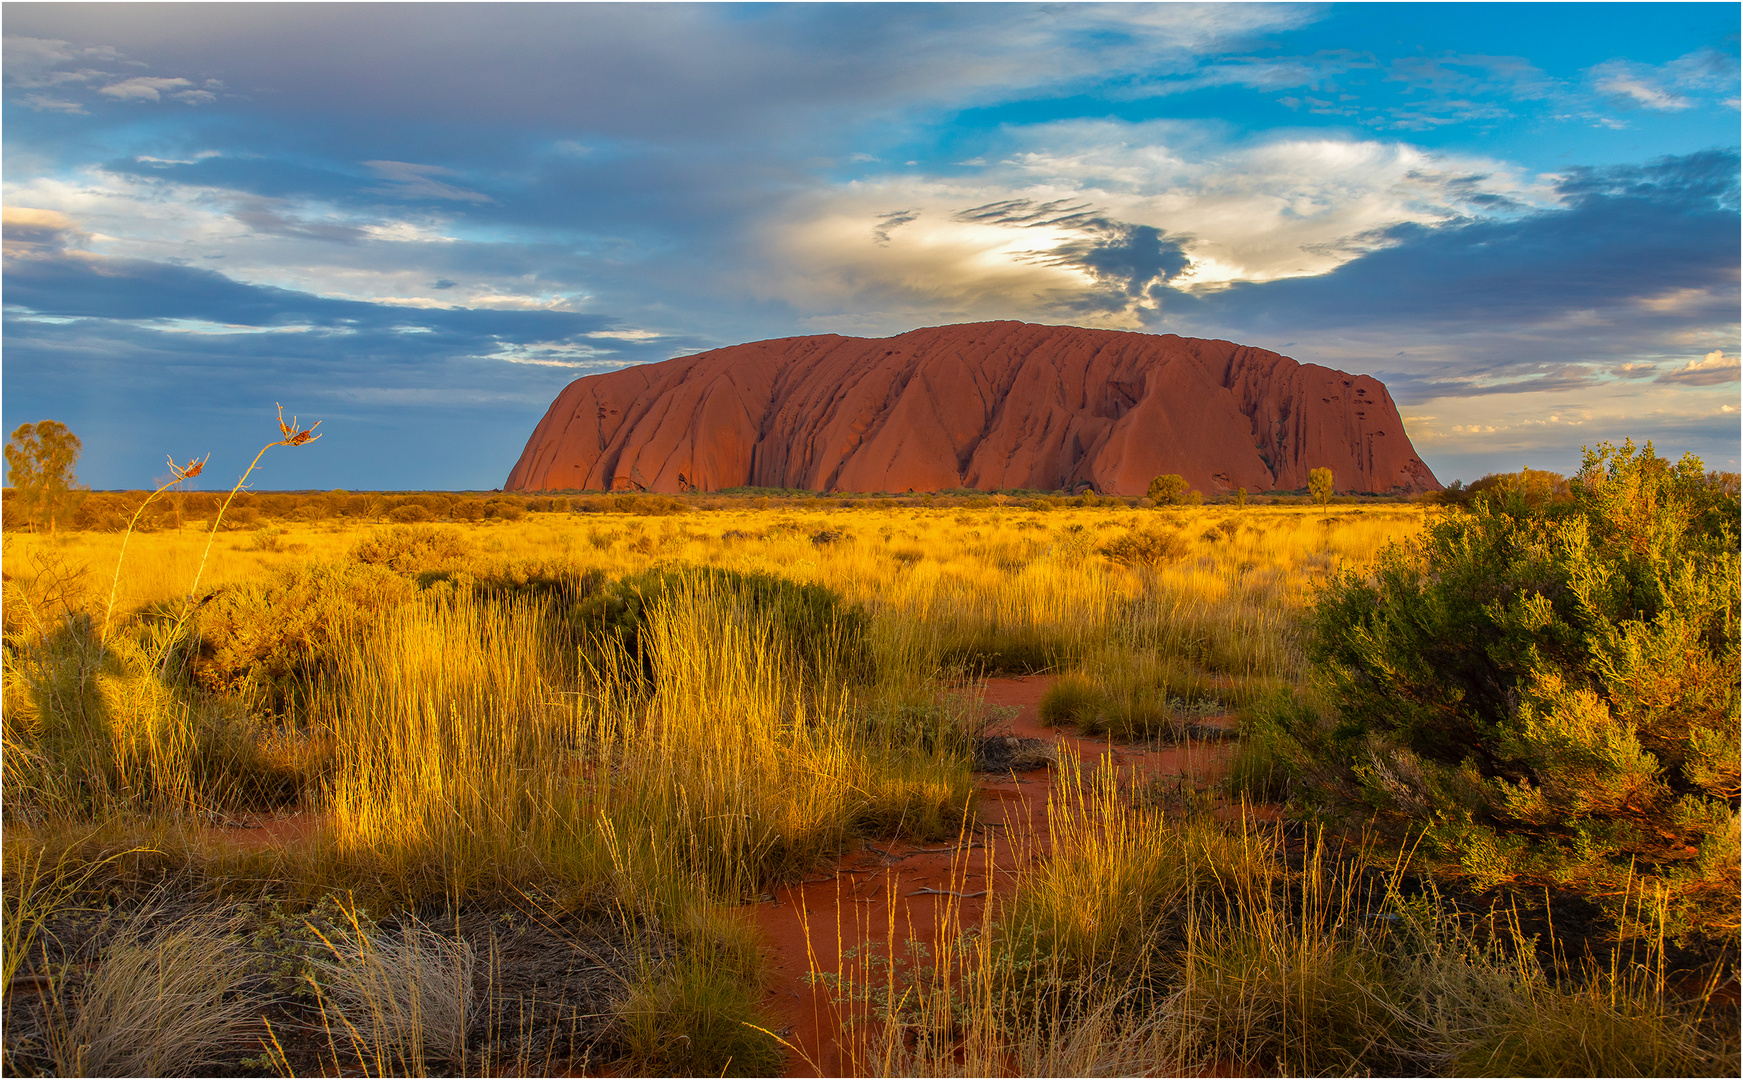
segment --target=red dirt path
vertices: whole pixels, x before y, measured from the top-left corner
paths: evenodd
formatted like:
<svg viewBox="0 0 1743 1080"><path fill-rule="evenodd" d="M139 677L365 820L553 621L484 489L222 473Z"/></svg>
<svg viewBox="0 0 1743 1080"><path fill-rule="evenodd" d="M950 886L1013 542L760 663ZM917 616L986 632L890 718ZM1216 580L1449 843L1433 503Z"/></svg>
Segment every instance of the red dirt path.
<svg viewBox="0 0 1743 1080"><path fill-rule="evenodd" d="M907 955L907 942L922 942L937 955L941 932L947 940L983 919L988 895L1009 895L1018 868L1046 846L1048 796L1057 770L1043 769L1017 776L981 775L973 829L952 845L868 844L841 860L834 873L777 889L771 898L755 905L752 915L769 946L771 979L767 1003L783 1022L779 1033L790 1045L788 1077L864 1075L865 1070L843 1038L843 1015L831 986L807 978L815 973L858 969L858 961L841 957L848 950L878 949L886 957ZM1157 777L1188 776L1196 787L1214 778L1227 754L1226 743L1201 743L1155 749L1084 737L1040 725L1038 704L1052 681L1049 676L994 678L975 688L984 705L1019 710L999 731L1054 742L1059 753L1076 753L1088 767L1107 755L1136 781Z"/></svg>

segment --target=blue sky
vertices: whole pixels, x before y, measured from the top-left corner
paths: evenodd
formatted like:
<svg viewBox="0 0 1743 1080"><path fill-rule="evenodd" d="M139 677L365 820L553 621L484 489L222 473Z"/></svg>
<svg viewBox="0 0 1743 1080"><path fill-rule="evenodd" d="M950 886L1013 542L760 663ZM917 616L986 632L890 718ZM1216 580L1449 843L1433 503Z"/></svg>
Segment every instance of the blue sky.
<svg viewBox="0 0 1743 1080"><path fill-rule="evenodd" d="M1582 445L1631 437L1735 471L1739 455L1738 4L1108 5L131 5L7 3L5 10L3 426L60 418L85 440L80 477L96 488L148 485L166 456L213 455L209 479L233 476L273 433L273 403L324 425L320 443L267 457L260 487L487 488L500 484L551 398L574 377L747 340L825 332L880 336L928 325L1001 318L1225 338L1385 379L1423 456L1444 481L1528 465L1572 471Z"/></svg>

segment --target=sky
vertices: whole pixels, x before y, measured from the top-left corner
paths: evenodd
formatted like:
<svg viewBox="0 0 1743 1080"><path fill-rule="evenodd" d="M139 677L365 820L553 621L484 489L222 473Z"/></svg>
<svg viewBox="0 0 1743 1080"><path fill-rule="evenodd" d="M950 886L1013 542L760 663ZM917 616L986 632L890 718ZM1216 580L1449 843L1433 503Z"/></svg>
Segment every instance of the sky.
<svg viewBox="0 0 1743 1080"><path fill-rule="evenodd" d="M322 428L318 443L270 452L253 480L262 489L485 489L500 486L553 397L575 377L747 341L819 333L884 336L943 323L1009 319L1227 339L1384 380L1421 455L1443 482L1529 466L1573 472L1585 446L1629 438L1739 469L1739 4L352 5L4 4L0 411L5 427L57 418L84 440L78 476L94 489L147 486L177 460L212 454L204 486L225 487L276 433L274 404Z"/></svg>

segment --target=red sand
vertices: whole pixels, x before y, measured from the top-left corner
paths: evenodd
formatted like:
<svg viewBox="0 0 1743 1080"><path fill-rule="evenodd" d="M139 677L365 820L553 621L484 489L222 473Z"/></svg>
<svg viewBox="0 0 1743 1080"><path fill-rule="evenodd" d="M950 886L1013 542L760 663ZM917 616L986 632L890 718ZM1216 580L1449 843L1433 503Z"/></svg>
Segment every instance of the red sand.
<svg viewBox="0 0 1743 1080"><path fill-rule="evenodd" d="M831 987L806 980L814 972L835 972L840 965L856 971L856 961L838 959L845 950L875 948L885 957L907 955L906 942L922 942L937 956L941 929L949 938L981 921L987 901L984 893L1009 895L1017 869L1047 846L1047 800L1056 771L1045 769L1002 779L989 774L980 778L976 829L956 844L868 846L844 859L835 873L779 889L751 911L771 950L769 1004L784 1020L780 1033L798 1052L789 1054L788 1076L846 1076L866 1073L843 1043L843 1016ZM1201 784L1213 778L1227 752L1227 744L1207 743L1157 749L1121 745L1041 726L1037 706L1052 680L1047 677L991 678L979 690L985 705L1018 707L1018 714L999 730L1058 743L1059 751L1078 754L1087 769L1106 755L1135 780L1186 774ZM967 895L914 894L923 889Z"/></svg>

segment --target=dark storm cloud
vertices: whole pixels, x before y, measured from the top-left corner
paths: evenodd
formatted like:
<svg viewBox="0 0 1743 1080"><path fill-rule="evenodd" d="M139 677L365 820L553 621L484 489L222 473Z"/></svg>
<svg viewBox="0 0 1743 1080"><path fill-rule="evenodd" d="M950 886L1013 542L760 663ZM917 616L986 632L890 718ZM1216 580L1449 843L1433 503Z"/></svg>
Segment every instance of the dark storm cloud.
<svg viewBox="0 0 1743 1080"><path fill-rule="evenodd" d="M1127 297L1139 297L1177 277L1190 265L1190 259L1182 249L1180 240L1171 238L1155 227L1107 221L1097 230L1101 235L1082 243L1063 245L1054 251L1058 263L1076 263L1091 271L1098 279L1119 285Z"/></svg>

